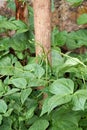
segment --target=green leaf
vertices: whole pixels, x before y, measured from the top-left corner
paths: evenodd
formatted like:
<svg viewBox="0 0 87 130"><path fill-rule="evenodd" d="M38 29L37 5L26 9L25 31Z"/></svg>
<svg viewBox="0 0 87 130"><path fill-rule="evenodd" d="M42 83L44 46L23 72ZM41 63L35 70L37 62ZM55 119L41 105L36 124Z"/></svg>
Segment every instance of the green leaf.
<svg viewBox="0 0 87 130"><path fill-rule="evenodd" d="M84 90L79 90L74 93L72 100L73 104L73 108L72 109L76 111L79 110L84 110L84 108L87 98L87 90L83 89Z"/></svg>
<svg viewBox="0 0 87 130"><path fill-rule="evenodd" d="M29 71L35 75L36 77L41 78L44 74L45 72L43 68L39 65L34 63L35 64L29 64L24 67L24 70Z"/></svg>
<svg viewBox="0 0 87 130"><path fill-rule="evenodd" d="M70 58L68 58L64 64L64 66L70 66L68 67L78 65L80 62L80 60L76 58L72 57ZM83 64L83 63L82 62L82 64Z"/></svg>
<svg viewBox="0 0 87 130"><path fill-rule="evenodd" d="M0 126L2 122L2 115L0 115Z"/></svg>
<svg viewBox="0 0 87 130"><path fill-rule="evenodd" d="M60 95L55 95L51 97L48 101L48 110L47 110L49 114L55 107L56 107L63 104L67 103L71 101L72 95L66 95L58 96Z"/></svg>
<svg viewBox="0 0 87 130"><path fill-rule="evenodd" d="M5 91L4 86L2 82L2 80L0 80L0 96L2 96Z"/></svg>
<svg viewBox="0 0 87 130"><path fill-rule="evenodd" d="M67 94L69 95L64 95L58 96L60 95L55 95L46 99L43 104L41 115L41 116L47 112L49 113L56 107L69 102L71 101L72 95L71 95Z"/></svg>
<svg viewBox="0 0 87 130"><path fill-rule="evenodd" d="M30 25L29 27L31 34L33 29L34 31L34 11L32 7L30 6L28 6L29 12L29 25Z"/></svg>
<svg viewBox="0 0 87 130"><path fill-rule="evenodd" d="M16 25L17 29L17 33L22 33L28 31L28 27L25 23L20 20L15 20L11 22L15 25Z"/></svg>
<svg viewBox="0 0 87 130"><path fill-rule="evenodd" d="M18 58L22 60L23 58L24 60L24 56L22 52L17 51L15 52Z"/></svg>
<svg viewBox="0 0 87 130"><path fill-rule="evenodd" d="M27 109L29 110L25 112L22 114L23 115L19 117L19 121L21 122L22 121L27 120L31 119L34 115L34 112L36 108L35 104L34 106L33 106L30 108ZM32 120L30 120L30 121L31 121Z"/></svg>
<svg viewBox="0 0 87 130"><path fill-rule="evenodd" d="M23 34L17 34L13 36L13 37L9 39L9 47L11 47L15 50L19 51L20 54L20 51L22 51L27 48L27 42L28 44L27 35L24 34L26 33L21 33Z"/></svg>
<svg viewBox="0 0 87 130"><path fill-rule="evenodd" d="M5 96L10 95L15 93L19 91L21 89L14 88L10 90L7 90L9 91L5 94L3 95Z"/></svg>
<svg viewBox="0 0 87 130"><path fill-rule="evenodd" d="M67 2L69 2L74 5L76 6L80 5L83 1L84 0L67 0Z"/></svg>
<svg viewBox="0 0 87 130"><path fill-rule="evenodd" d="M61 96L67 94L72 94L74 89L74 84L72 80L70 79L62 78L60 79L59 79L53 82L53 84L49 87L49 91L53 94L60 95Z"/></svg>
<svg viewBox="0 0 87 130"><path fill-rule="evenodd" d="M82 24L86 24L87 22L87 14L83 13L85 14L80 15L78 19L77 18L77 22L80 26Z"/></svg>
<svg viewBox="0 0 87 130"><path fill-rule="evenodd" d="M52 118L51 116L52 120L52 126L58 128L54 130L79 130L78 127L78 123L81 117L80 115L73 111L68 107L67 106L63 106L57 109L52 112Z"/></svg>
<svg viewBox="0 0 87 130"><path fill-rule="evenodd" d="M41 79L37 79L33 78L35 79L28 80L28 87L34 87L41 86L45 86L47 82L46 81L46 80Z"/></svg>
<svg viewBox="0 0 87 130"><path fill-rule="evenodd" d="M7 109L7 105L3 99L0 99L0 113L5 113Z"/></svg>
<svg viewBox="0 0 87 130"><path fill-rule="evenodd" d="M29 129L30 130L46 130L49 125L49 122L46 120L40 119L36 121L35 122Z"/></svg>
<svg viewBox="0 0 87 130"><path fill-rule="evenodd" d="M67 36L67 32L65 31L59 32L58 29L54 28L53 32L52 33L52 45L54 46L58 45L56 46L63 46L65 44Z"/></svg>
<svg viewBox="0 0 87 130"><path fill-rule="evenodd" d="M12 75L14 73L14 69L11 63L11 59L7 56L5 58L4 56L1 60L0 58L0 74L3 75Z"/></svg>
<svg viewBox="0 0 87 130"><path fill-rule="evenodd" d="M7 7L14 11L15 11L16 7L15 3L13 2L15 1L8 0L7 5Z"/></svg>
<svg viewBox="0 0 87 130"><path fill-rule="evenodd" d="M51 97L49 97L45 99L43 103L42 110L40 116L41 116L47 112L48 112L48 108L49 110L48 106L48 102L50 98Z"/></svg>
<svg viewBox="0 0 87 130"><path fill-rule="evenodd" d="M21 89L26 88L27 82L24 78L14 78L16 79L11 79L10 82L12 84L16 87Z"/></svg>
<svg viewBox="0 0 87 130"><path fill-rule="evenodd" d="M13 108L11 108L2 116L7 117L9 117L11 114L13 110Z"/></svg>
<svg viewBox="0 0 87 130"><path fill-rule="evenodd" d="M2 19L2 22L0 19L0 28L2 28L10 30L16 30L18 34L19 33L22 33L28 31L28 26L20 20L12 20Z"/></svg>
<svg viewBox="0 0 87 130"><path fill-rule="evenodd" d="M3 130L12 130L11 125L12 127L12 120L9 118L5 118L4 117L3 122L0 126L0 129Z"/></svg>
<svg viewBox="0 0 87 130"><path fill-rule="evenodd" d="M31 88L27 88L27 89L21 91L21 99L22 105L31 93L32 91L32 89Z"/></svg>
<svg viewBox="0 0 87 130"><path fill-rule="evenodd" d="M5 20L7 21L3 20L5 21L0 21L0 28L8 29L13 30L17 30L17 26L16 26L10 21L9 21Z"/></svg>
<svg viewBox="0 0 87 130"><path fill-rule="evenodd" d="M61 56L57 50L52 50L52 67L55 67L53 68L58 67L57 68L63 64L64 64L64 60L62 56ZM53 70L54 70L55 69L53 69Z"/></svg>
<svg viewBox="0 0 87 130"><path fill-rule="evenodd" d="M25 119L29 119L33 117L35 109L36 109L36 106L34 106L30 108L24 115L25 115Z"/></svg>
<svg viewBox="0 0 87 130"><path fill-rule="evenodd" d="M79 48L84 45L87 46L87 30L83 29L73 32L69 33L67 36L66 44L68 49L73 49L71 50L78 48Z"/></svg>

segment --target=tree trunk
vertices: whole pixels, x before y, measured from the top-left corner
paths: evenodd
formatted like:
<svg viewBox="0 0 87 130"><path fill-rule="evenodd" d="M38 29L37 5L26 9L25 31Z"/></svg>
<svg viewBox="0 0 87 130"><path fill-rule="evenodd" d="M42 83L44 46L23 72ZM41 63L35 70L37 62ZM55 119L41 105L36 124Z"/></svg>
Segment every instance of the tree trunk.
<svg viewBox="0 0 87 130"><path fill-rule="evenodd" d="M21 20L27 24L28 24L28 12L27 3L22 1L16 0L15 0L16 8L16 18L17 20Z"/></svg>
<svg viewBox="0 0 87 130"><path fill-rule="evenodd" d="M51 4L50 0L34 0L33 4L34 12L34 19L35 33L36 49L36 56L40 56L44 54L45 54L45 57L46 55L50 64L51 62Z"/></svg>

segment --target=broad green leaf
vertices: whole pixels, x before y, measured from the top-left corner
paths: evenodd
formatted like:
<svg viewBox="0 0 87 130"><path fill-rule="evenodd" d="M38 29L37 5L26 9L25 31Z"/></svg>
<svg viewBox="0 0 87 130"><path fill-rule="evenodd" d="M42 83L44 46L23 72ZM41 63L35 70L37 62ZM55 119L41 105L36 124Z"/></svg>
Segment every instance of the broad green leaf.
<svg viewBox="0 0 87 130"><path fill-rule="evenodd" d="M62 107L61 107L57 109L52 112L52 118L51 116L52 120L52 126L57 128L57 130L79 130L78 127L78 123L81 117L79 114L71 110L69 107L64 106Z"/></svg>
<svg viewBox="0 0 87 130"><path fill-rule="evenodd" d="M13 108L11 108L2 116L7 117L9 117L11 114L13 110Z"/></svg>
<svg viewBox="0 0 87 130"><path fill-rule="evenodd" d="M29 118L31 122L31 118L34 116L34 112L36 108L36 106L32 106L32 107L28 109L29 110L25 112L21 115L23 116L19 116L19 120L20 122L25 120L29 120Z"/></svg>
<svg viewBox="0 0 87 130"><path fill-rule="evenodd" d="M0 96L2 96L5 91L4 86L2 82L2 80L0 80Z"/></svg>
<svg viewBox="0 0 87 130"><path fill-rule="evenodd" d="M9 0L7 3L7 7L14 11L15 11L16 7L15 3L13 2L15 1L11 1Z"/></svg>
<svg viewBox="0 0 87 130"><path fill-rule="evenodd" d="M7 110L7 105L3 99L0 99L0 113L5 113Z"/></svg>
<svg viewBox="0 0 87 130"><path fill-rule="evenodd" d="M18 58L22 60L23 58L24 60L24 56L22 52L17 51L15 52Z"/></svg>
<svg viewBox="0 0 87 130"><path fill-rule="evenodd" d="M40 118L36 115L34 115L29 121L28 119L28 124L31 125L37 120Z"/></svg>
<svg viewBox="0 0 87 130"><path fill-rule="evenodd" d="M17 92L12 94L7 96L7 97L9 100L13 100L16 101L12 103L14 104L15 103L17 103L21 108L20 103L21 105L20 100L20 92ZM12 105L12 106L13 106L14 105Z"/></svg>
<svg viewBox="0 0 87 130"><path fill-rule="evenodd" d="M19 51L19 53L25 49L27 48L27 44L28 42L27 37L24 33L22 34L17 34L13 36L13 37L9 39L9 46L13 48L15 50Z"/></svg>
<svg viewBox="0 0 87 130"><path fill-rule="evenodd" d="M18 34L19 33L22 33L28 31L28 26L26 24L19 20L9 20L5 19L1 21L0 19L0 28L2 28L10 30L16 30Z"/></svg>
<svg viewBox="0 0 87 130"><path fill-rule="evenodd" d="M24 113L25 119L29 119L33 117L35 109L36 109L36 106L31 107L25 114Z"/></svg>
<svg viewBox="0 0 87 130"><path fill-rule="evenodd" d="M26 127L25 122L20 122L19 126L20 130L28 130Z"/></svg>
<svg viewBox="0 0 87 130"><path fill-rule="evenodd" d="M55 67L53 68L58 67L57 68L63 64L64 64L64 60L62 56L61 56L57 50L52 50L52 67ZM54 70L55 69L53 69L53 70Z"/></svg>
<svg viewBox="0 0 87 130"><path fill-rule="evenodd" d="M80 26L82 24L86 24L87 22L87 14L83 13L85 14L80 15L78 19L77 18L77 22Z"/></svg>
<svg viewBox="0 0 87 130"><path fill-rule="evenodd" d="M47 82L48 81L41 79L37 79L33 78L35 79L28 80L28 87L32 87L45 86Z"/></svg>
<svg viewBox="0 0 87 130"><path fill-rule="evenodd" d="M45 99L43 103L42 110L40 116L41 116L47 112L48 112L48 108L49 110L48 106L48 102L50 98L51 97L49 97Z"/></svg>
<svg viewBox="0 0 87 130"><path fill-rule="evenodd" d="M4 84L7 85L9 84L10 80L9 81L9 76L7 76L4 81Z"/></svg>
<svg viewBox="0 0 87 130"><path fill-rule="evenodd" d="M34 74L30 73L32 72L26 71L22 71L24 70L19 68L19 71L18 68L15 68L15 76L21 78L25 78L27 81L28 82L33 79L35 78Z"/></svg>
<svg viewBox="0 0 87 130"><path fill-rule="evenodd" d="M67 32L65 31L59 32L58 29L54 28L53 32L52 33L52 45L55 46L63 46L65 44L67 36Z"/></svg>
<svg viewBox="0 0 87 130"><path fill-rule="evenodd" d="M32 74L32 73L28 71L24 71L23 66L20 65L20 63L16 62L18 64L15 64L14 73L15 73L15 77L22 78L26 79L27 81L27 82L33 79L34 78L35 78L34 74Z"/></svg>
<svg viewBox="0 0 87 130"><path fill-rule="evenodd" d="M0 130L12 130L12 129L11 126L12 128L12 123L13 123L11 119L9 118L5 118L4 117L3 122L0 126Z"/></svg>
<svg viewBox="0 0 87 130"><path fill-rule="evenodd" d="M35 64L29 64L24 67L24 70L29 71L35 75L36 77L41 78L44 74L45 72L43 68L39 65L34 63Z"/></svg>
<svg viewBox="0 0 87 130"><path fill-rule="evenodd" d="M55 46L55 44L56 44L58 39L55 39L56 35L58 35L59 31L58 28L54 27L56 28L53 28L52 35L52 45Z"/></svg>
<svg viewBox="0 0 87 130"><path fill-rule="evenodd" d="M48 110L47 110L49 114L55 107L56 107L69 102L71 101L72 95L66 95L58 96L60 95L55 95L51 97L48 101Z"/></svg>
<svg viewBox="0 0 87 130"><path fill-rule="evenodd" d="M30 130L46 130L49 125L49 122L47 120L43 119L40 119L36 121L35 122L29 129Z"/></svg>
<svg viewBox="0 0 87 130"><path fill-rule="evenodd" d="M21 89L14 88L10 90L5 94L3 95L5 96L10 95L19 91Z"/></svg>
<svg viewBox="0 0 87 130"><path fill-rule="evenodd" d="M62 78L60 79L59 79L53 82L51 86L49 87L49 91L53 94L59 95L62 96L66 94L72 94L74 89L74 84L72 80L70 79Z"/></svg>
<svg viewBox="0 0 87 130"><path fill-rule="evenodd" d="M9 38L7 38L9 37L5 38L1 40L0 41L0 51L7 50L8 48L8 44Z"/></svg>
<svg viewBox="0 0 87 130"><path fill-rule="evenodd" d="M17 29L17 33L22 33L28 31L28 27L25 23L20 20L15 20L11 22L15 25L16 25Z"/></svg>
<svg viewBox="0 0 87 130"><path fill-rule="evenodd" d="M67 32L65 31L61 32L60 31L58 35L57 36L57 45L59 46L63 46L65 44L67 36Z"/></svg>
<svg viewBox="0 0 87 130"><path fill-rule="evenodd" d="M32 91L32 89L31 88L28 88L21 91L21 99L22 105L31 93Z"/></svg>
<svg viewBox="0 0 87 130"><path fill-rule="evenodd" d="M26 88L27 82L24 78L14 78L16 79L11 79L10 82L12 84L16 87L21 89Z"/></svg>
<svg viewBox="0 0 87 130"><path fill-rule="evenodd" d="M7 56L5 58L4 56L1 60L0 58L0 74L3 75L12 75L14 73L14 69L11 63L11 59Z"/></svg>
<svg viewBox="0 0 87 130"><path fill-rule="evenodd" d="M87 30L83 29L77 31L73 32L72 32L67 35L67 38L66 42L67 48L72 50L78 48L79 48L84 45L87 46Z"/></svg>
<svg viewBox="0 0 87 130"><path fill-rule="evenodd" d="M74 66L80 64L84 66L85 68L85 64L78 59L78 58L71 57L69 58L68 58L64 64L64 67L68 66L69 67Z"/></svg>
<svg viewBox="0 0 87 130"><path fill-rule="evenodd" d="M64 64L64 66L74 66L79 64L78 60L79 61L77 58L68 58Z"/></svg>
<svg viewBox="0 0 87 130"><path fill-rule="evenodd" d="M46 99L45 100L43 104L42 109L41 116L47 112L49 113L56 107L69 102L70 101L71 101L72 96L70 95L66 95L58 96L60 95L55 95L51 97L49 97Z"/></svg>
<svg viewBox="0 0 87 130"><path fill-rule="evenodd" d="M0 30L1 28L13 30L17 30L17 26L14 25L16 24L14 24L10 21L5 20L7 21L3 20L5 21L0 21Z"/></svg>
<svg viewBox="0 0 87 130"><path fill-rule="evenodd" d="M76 111L79 110L84 110L85 105L87 98L87 90L83 89L84 90L79 90L74 93L72 100L73 104L73 108L72 109Z"/></svg>

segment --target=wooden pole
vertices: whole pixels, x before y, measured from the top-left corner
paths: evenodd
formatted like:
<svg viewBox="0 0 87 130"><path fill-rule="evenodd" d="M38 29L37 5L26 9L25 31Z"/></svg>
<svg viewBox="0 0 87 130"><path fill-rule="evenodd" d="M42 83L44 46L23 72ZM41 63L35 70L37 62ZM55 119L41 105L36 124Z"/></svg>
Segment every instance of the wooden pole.
<svg viewBox="0 0 87 130"><path fill-rule="evenodd" d="M51 4L50 0L34 0L33 4L34 12L34 19L35 33L36 49L36 56L41 56L44 52L45 54L46 55L48 59L50 64L51 64Z"/></svg>

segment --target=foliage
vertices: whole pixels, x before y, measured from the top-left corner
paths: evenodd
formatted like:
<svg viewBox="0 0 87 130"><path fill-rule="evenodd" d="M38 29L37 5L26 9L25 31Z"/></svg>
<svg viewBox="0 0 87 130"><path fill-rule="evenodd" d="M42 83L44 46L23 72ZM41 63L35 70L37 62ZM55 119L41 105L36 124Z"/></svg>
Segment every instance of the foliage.
<svg viewBox="0 0 87 130"><path fill-rule="evenodd" d="M13 36L9 37L0 38L0 129L3 130L61 130L87 130L87 53L78 56L69 52L65 53L66 54L62 53L61 48L65 45L72 50L80 47L84 45L87 46L87 40L86 36L87 34L87 30L80 30L75 32L67 33L66 31L60 32L55 28L52 33L52 66L49 66L49 64L45 63L43 59L39 59L38 64L34 61L36 61L34 49L34 45L33 22L33 12L32 8L29 8L31 16L31 22L30 27L26 26L25 24L20 21L17 21L13 19L8 19L4 17L0 17L1 20L0 25L1 32L6 34L10 31L14 30L17 32ZM49 96L43 100L43 95L47 94ZM2 24L10 25L6 27ZM37 89L42 86L42 89Z"/></svg>
<svg viewBox="0 0 87 130"><path fill-rule="evenodd" d="M62 47L60 46L66 45L68 49L72 50L78 48L80 48L82 46L86 46L87 48L87 30L86 29L82 29L74 32L75 31L73 31L69 33L68 33L65 31L59 32L55 27L52 34L52 46L57 47L57 46Z"/></svg>
<svg viewBox="0 0 87 130"><path fill-rule="evenodd" d="M77 19L77 23L80 24L78 25L85 24L87 23L87 14L83 13L85 14L79 15L81 16Z"/></svg>
<svg viewBox="0 0 87 130"><path fill-rule="evenodd" d="M83 2L83 0L67 0L68 3L69 1L72 5L77 6Z"/></svg>

